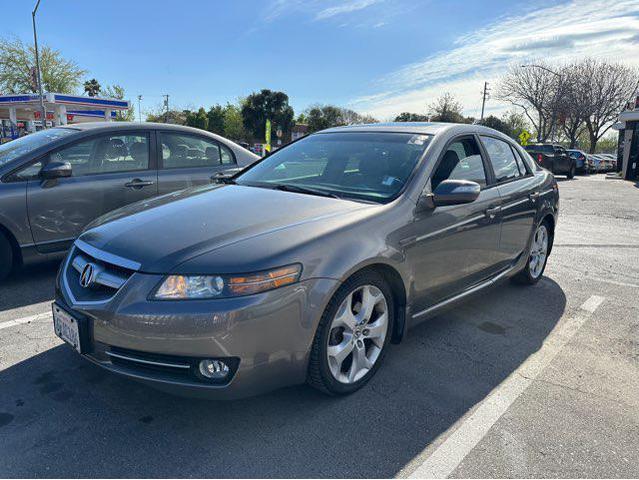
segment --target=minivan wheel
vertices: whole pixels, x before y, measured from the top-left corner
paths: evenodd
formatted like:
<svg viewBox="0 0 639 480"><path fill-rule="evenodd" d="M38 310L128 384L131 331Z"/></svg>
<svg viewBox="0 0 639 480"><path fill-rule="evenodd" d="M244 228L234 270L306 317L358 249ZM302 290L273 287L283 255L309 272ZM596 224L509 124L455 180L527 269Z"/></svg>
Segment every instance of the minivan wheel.
<svg viewBox="0 0 639 480"><path fill-rule="evenodd" d="M536 284L542 276L546 266L551 241L549 228L546 220L537 227L532 240L528 260L525 267L513 278L516 282L531 285Z"/></svg>
<svg viewBox="0 0 639 480"><path fill-rule="evenodd" d="M9 241L4 234L0 233L0 282L7 277L11 271L13 266L13 253L11 245Z"/></svg>
<svg viewBox="0 0 639 480"><path fill-rule="evenodd" d="M571 166L569 171L567 174L567 178L569 179L573 179L575 176L576 172L576 168L575 164L571 164Z"/></svg>
<svg viewBox="0 0 639 480"><path fill-rule="evenodd" d="M334 295L326 308L317 330L312 347L307 380L310 385L326 393L334 395L343 395L351 393L362 387L375 373L381 363L391 335L394 318L394 307L392 293L384 279L374 272L362 272L353 276L342 285Z"/></svg>

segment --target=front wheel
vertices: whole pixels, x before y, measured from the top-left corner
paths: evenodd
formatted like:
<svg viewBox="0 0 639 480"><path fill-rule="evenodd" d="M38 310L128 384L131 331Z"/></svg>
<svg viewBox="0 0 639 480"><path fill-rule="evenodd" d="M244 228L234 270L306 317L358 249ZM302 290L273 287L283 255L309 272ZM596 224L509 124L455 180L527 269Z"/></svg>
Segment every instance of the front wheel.
<svg viewBox="0 0 639 480"><path fill-rule="evenodd" d="M322 317L315 336L311 352L307 381L312 386L330 395L342 395L351 393L359 389L374 375L382 360L391 334L394 317L394 307L392 293L386 281L375 272L362 272L353 276L340 287L329 303Z"/></svg>
<svg viewBox="0 0 639 480"><path fill-rule="evenodd" d="M533 285L537 283L543 274L547 261L550 244L550 232L547 221L543 221L537 228L533 237L527 263L524 269L523 269L512 279L518 283Z"/></svg>

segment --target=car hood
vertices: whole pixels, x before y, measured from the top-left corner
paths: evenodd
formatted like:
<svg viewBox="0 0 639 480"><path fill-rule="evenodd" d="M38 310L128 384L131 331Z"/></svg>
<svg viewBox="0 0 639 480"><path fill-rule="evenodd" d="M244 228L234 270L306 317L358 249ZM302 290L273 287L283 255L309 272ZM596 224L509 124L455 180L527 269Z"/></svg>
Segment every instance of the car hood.
<svg viewBox="0 0 639 480"><path fill-rule="evenodd" d="M221 185L181 191L119 209L98 219L79 239L103 251L138 262L141 266L140 271L148 273L170 273L175 267L192 258L241 241L308 223L326 220L330 218L373 207L359 202L253 187L234 185Z"/></svg>

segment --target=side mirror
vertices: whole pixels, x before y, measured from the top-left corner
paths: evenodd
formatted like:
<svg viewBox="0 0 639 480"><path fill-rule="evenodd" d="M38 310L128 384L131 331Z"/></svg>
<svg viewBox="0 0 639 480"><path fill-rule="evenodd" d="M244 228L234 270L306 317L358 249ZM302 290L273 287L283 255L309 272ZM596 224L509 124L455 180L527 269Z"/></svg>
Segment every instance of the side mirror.
<svg viewBox="0 0 639 480"><path fill-rule="evenodd" d="M439 206L454 205L470 203L476 200L480 193L481 188L479 184L473 181L461 180L444 180L436 187L432 195L432 203L434 207Z"/></svg>
<svg viewBox="0 0 639 480"><path fill-rule="evenodd" d="M72 176L72 168L70 162L51 161L40 170L40 177L45 180L49 180L54 179L70 177Z"/></svg>

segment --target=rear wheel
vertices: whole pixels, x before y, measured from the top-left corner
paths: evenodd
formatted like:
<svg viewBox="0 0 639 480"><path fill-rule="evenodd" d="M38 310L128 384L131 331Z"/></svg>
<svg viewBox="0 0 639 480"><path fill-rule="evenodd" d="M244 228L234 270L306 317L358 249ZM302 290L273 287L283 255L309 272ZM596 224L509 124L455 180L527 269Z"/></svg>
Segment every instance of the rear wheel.
<svg viewBox="0 0 639 480"><path fill-rule="evenodd" d="M4 234L0 233L0 281L6 278L11 271L13 266L13 251L11 245L9 241Z"/></svg>
<svg viewBox="0 0 639 480"><path fill-rule="evenodd" d="M544 220L537 228L533 237L527 263L524 269L523 269L512 279L518 283L532 285L537 283L542 276L546 265L551 242L551 236L548 222Z"/></svg>
<svg viewBox="0 0 639 480"><path fill-rule="evenodd" d="M569 179L573 179L575 176L576 171L576 167L574 163L572 163L569 171L567 174L567 178Z"/></svg>
<svg viewBox="0 0 639 480"><path fill-rule="evenodd" d="M312 348L308 374L308 384L328 394L341 395L352 393L362 387L374 374L382 361L391 333L394 308L391 290L383 278L374 272L363 272L352 277L335 293L323 315L316 333Z"/></svg>

